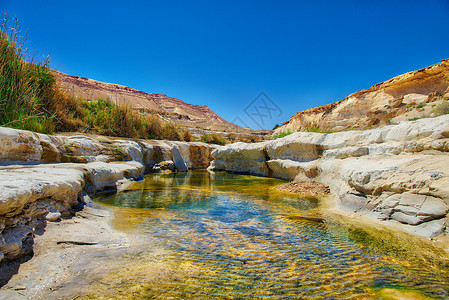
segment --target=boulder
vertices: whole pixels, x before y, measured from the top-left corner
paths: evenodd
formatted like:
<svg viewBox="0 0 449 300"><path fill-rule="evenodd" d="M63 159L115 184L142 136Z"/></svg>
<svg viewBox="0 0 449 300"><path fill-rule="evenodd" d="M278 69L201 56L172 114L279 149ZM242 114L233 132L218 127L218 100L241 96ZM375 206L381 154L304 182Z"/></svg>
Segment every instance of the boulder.
<svg viewBox="0 0 449 300"><path fill-rule="evenodd" d="M269 172L269 169L266 162L269 158L265 148L268 142L265 142L249 144L240 142L232 144L222 147L217 148L210 153L214 159L214 169L223 170L240 173L250 173L255 175L268 176Z"/></svg>
<svg viewBox="0 0 449 300"><path fill-rule="evenodd" d="M48 212L45 218L46 218L47 221L55 222L59 220L61 216L61 213L56 211L57 212Z"/></svg>
<svg viewBox="0 0 449 300"><path fill-rule="evenodd" d="M315 162L301 162L285 159L273 159L266 162L271 176L274 177L290 181L295 179L300 180L305 180L317 177L319 173L319 171Z"/></svg>
<svg viewBox="0 0 449 300"><path fill-rule="evenodd" d="M154 168L159 168L161 170L175 171L173 170L175 169L174 162L170 160L166 160L168 161L162 161L154 166L156 167Z"/></svg>
<svg viewBox="0 0 449 300"><path fill-rule="evenodd" d="M185 163L189 169L206 169L209 165L211 161L210 152L216 148L216 146L198 142L174 142L174 144L178 146L182 157L184 159Z"/></svg>
<svg viewBox="0 0 449 300"><path fill-rule="evenodd" d="M131 160L136 161L142 163L143 161L144 154L144 150L142 146L138 143L134 141L124 140L115 140L114 142L113 140L113 145L118 149L119 149L122 155L122 159L125 160Z"/></svg>
<svg viewBox="0 0 449 300"><path fill-rule="evenodd" d="M38 161L41 159L42 151L43 151L38 138L36 134L32 132L28 131L13 129L4 127L0 127L0 161Z"/></svg>
<svg viewBox="0 0 449 300"><path fill-rule="evenodd" d="M171 149L172 157L173 155L174 165L175 167L178 172L187 172L188 170L188 168L182 156L178 146L177 145L173 145Z"/></svg>
<svg viewBox="0 0 449 300"><path fill-rule="evenodd" d="M322 156L323 148L320 143L325 139L326 135L324 134L308 133L303 132L299 133L294 133L286 137L269 142L266 146L266 152L269 159L287 159L295 161L304 162L311 161L317 159Z"/></svg>
<svg viewBox="0 0 449 300"><path fill-rule="evenodd" d="M93 186L94 190L117 189L117 182L125 178L131 178L137 180L143 179L144 168L143 164L139 162L135 161L129 161L127 162L117 162L113 163L95 162L86 164L82 166L86 173L87 183Z"/></svg>

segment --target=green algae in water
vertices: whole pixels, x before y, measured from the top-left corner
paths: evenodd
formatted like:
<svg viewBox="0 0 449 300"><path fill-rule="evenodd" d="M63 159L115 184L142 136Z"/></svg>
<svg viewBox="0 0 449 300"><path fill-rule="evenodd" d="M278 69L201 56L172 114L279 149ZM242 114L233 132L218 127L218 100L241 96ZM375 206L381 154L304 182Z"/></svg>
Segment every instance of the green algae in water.
<svg viewBox="0 0 449 300"><path fill-rule="evenodd" d="M444 299L449 297L449 272L446 266L431 256L422 256L419 251L411 251L415 247L428 247L420 244L415 245L415 240L390 239L394 245L389 246L388 236L343 225L320 211L319 199L305 198L275 190L274 186L284 181L274 179L224 173L193 172L173 174L150 174L144 182L135 183L126 190L116 195L105 195L95 199L103 204L121 207L115 209L115 227L138 234L143 242L143 246L127 249L125 254L110 253L106 256L113 265L94 277L87 289L87 297L100 297L181 299L188 298L198 299L299 298L415 299L436 298ZM106 262L106 258L91 258L100 266Z"/></svg>

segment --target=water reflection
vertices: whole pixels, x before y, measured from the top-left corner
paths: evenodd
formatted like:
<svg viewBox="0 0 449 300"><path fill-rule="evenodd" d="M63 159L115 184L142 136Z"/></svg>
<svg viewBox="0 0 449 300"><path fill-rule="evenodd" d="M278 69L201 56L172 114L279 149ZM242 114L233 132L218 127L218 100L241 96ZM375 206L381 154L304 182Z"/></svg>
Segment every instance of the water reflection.
<svg viewBox="0 0 449 300"><path fill-rule="evenodd" d="M318 207L318 200L315 198L306 198L291 194L278 191L273 187L285 181L272 178L263 178L246 175L240 175L223 172L212 173L205 171L198 171L186 173L160 173L148 175L147 180L135 183L124 191L118 194L112 194L108 196L103 196L98 201L106 204L123 207L144 208L148 208L187 209L213 202L211 198L223 193L232 194L244 194L248 199L259 201L264 201L269 205L274 205L280 202L287 203L293 208L298 209L302 212Z"/></svg>
<svg viewBox="0 0 449 300"><path fill-rule="evenodd" d="M119 297L142 298L201 298L208 299L239 298L343 298L354 297L360 299L386 297L394 291L398 296L448 298L449 270L437 260L433 261L414 250L416 243L399 236L390 236L343 226L327 215L322 215L318 199L308 199L277 191L273 187L283 181L273 179L223 173L194 172L179 174L151 174L145 181L133 184L129 189L116 195L107 195L97 199L105 204L123 207L116 210L115 224L118 228L139 234L145 242L145 248L131 255L115 258L114 264L124 266L120 271L105 272L97 283L91 285L92 295L114 295ZM426 245L418 244L424 250Z"/></svg>

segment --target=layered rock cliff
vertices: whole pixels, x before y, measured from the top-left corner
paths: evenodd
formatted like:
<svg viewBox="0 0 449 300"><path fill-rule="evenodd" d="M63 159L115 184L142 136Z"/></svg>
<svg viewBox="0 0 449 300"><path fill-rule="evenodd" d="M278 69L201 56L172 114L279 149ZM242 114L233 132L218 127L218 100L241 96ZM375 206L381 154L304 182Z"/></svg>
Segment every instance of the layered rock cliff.
<svg viewBox="0 0 449 300"><path fill-rule="evenodd" d="M188 104L181 100L161 94L148 93L118 84L106 83L83 77L68 75L57 71L53 71L55 75L57 84L68 93L75 96L91 100L95 100L99 98L109 99L116 103L130 106L130 107L143 113L154 113L158 114L165 119L186 127L206 129L216 131L224 131L240 133L254 133L251 129L242 127L227 121L218 115L207 106Z"/></svg>
<svg viewBox="0 0 449 300"><path fill-rule="evenodd" d="M441 117L408 121L364 131L350 131L327 134L319 133L299 132L280 139L254 144L236 143L215 149L212 153L214 160L211 165L211 169L275 177L291 180L316 180L330 187L331 201L336 211L343 212L388 224L395 224L409 232L429 237L434 237L446 232L446 223L448 219L449 203L449 114Z"/></svg>
<svg viewBox="0 0 449 300"><path fill-rule="evenodd" d="M446 106L449 112L449 103L443 104L449 100L449 58L439 63L426 68L400 75L389 80L375 85L366 90L362 90L352 94L340 101L326 105L308 109L297 113L274 132L278 133L285 131L306 131L311 129L324 131L340 131L350 129L364 129L379 125L383 125L411 119L440 115L438 109L441 105Z"/></svg>
<svg viewBox="0 0 449 300"><path fill-rule="evenodd" d="M36 228L41 227L48 221L54 221L69 216L82 207L92 194L98 191L114 189L118 189L129 181L141 179L146 171L157 171L164 168L174 169L174 151L179 161L179 152L186 166L191 169L205 169L210 163L210 153L215 147L204 143L145 140L135 141L93 136L76 135L68 136L52 136L26 131L0 127L0 261L4 259L12 260L32 251L33 240Z"/></svg>

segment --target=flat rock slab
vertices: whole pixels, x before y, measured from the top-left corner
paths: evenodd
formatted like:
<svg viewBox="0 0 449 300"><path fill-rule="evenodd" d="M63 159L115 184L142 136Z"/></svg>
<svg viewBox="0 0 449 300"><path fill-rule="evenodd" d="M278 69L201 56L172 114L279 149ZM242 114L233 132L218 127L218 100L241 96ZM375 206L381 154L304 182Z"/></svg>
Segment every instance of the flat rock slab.
<svg viewBox="0 0 449 300"><path fill-rule="evenodd" d="M71 269L78 263L80 256L95 252L126 247L132 244L131 237L112 228L111 221L113 216L111 211L101 208L85 207L81 213L69 219L64 219L57 223L49 222L45 228L45 232L36 235L34 245L34 255L32 259L22 263L19 268L17 264L3 264L0 273L0 282L4 283L9 280L7 284L0 288L0 299L48 299L52 291L71 278ZM81 217L88 214L89 218Z"/></svg>

